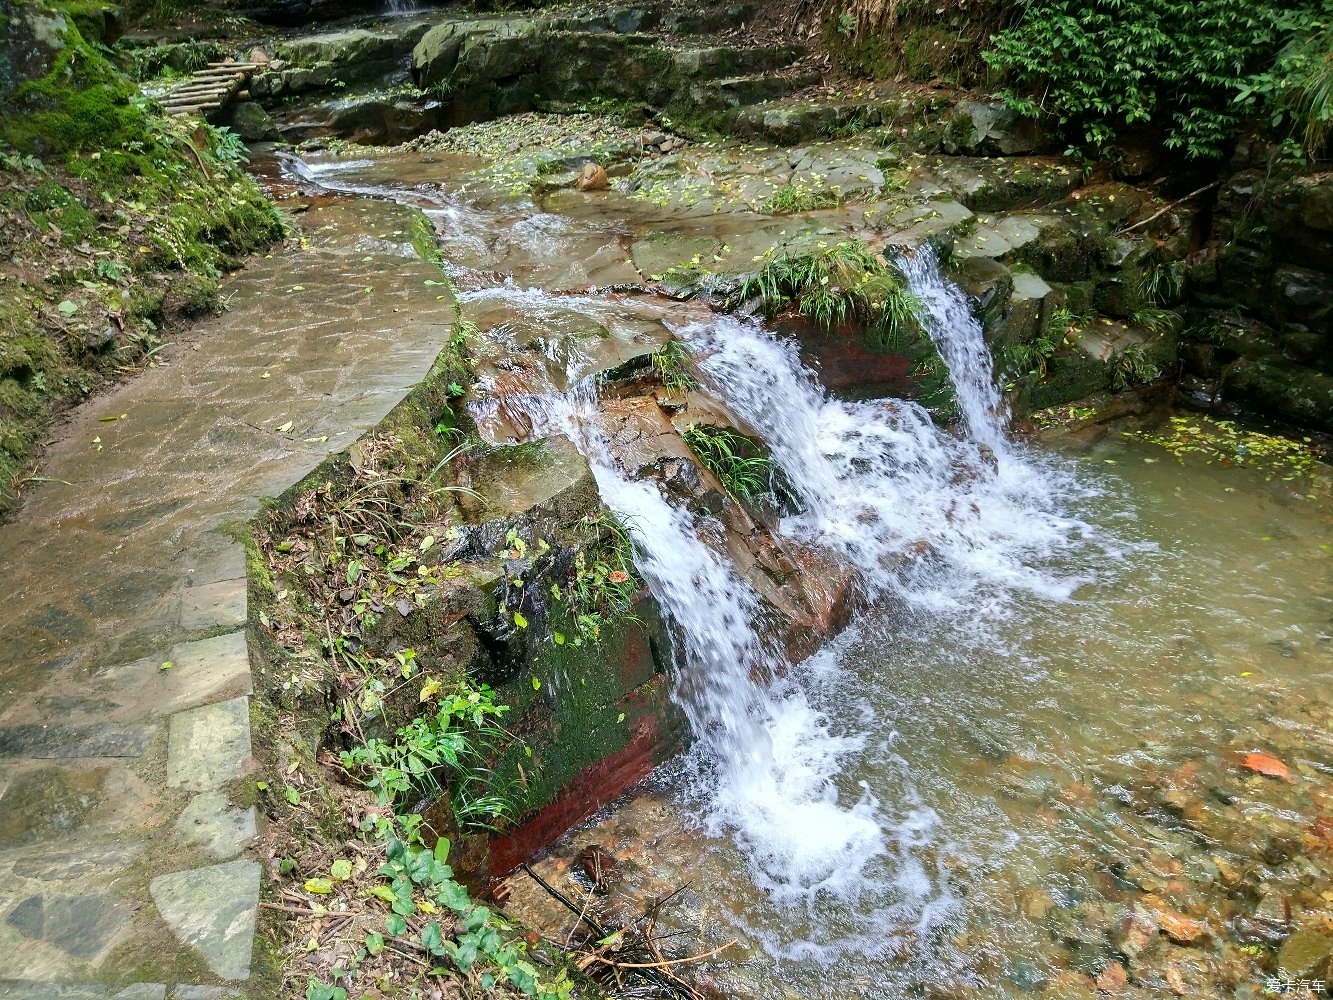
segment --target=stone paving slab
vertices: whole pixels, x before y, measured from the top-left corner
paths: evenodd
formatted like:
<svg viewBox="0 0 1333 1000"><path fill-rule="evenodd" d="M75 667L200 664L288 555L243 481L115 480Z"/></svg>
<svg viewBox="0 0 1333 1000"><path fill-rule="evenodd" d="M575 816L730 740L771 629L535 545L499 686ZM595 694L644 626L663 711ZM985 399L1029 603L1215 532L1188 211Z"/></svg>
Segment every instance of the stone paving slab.
<svg viewBox="0 0 1333 1000"><path fill-rule="evenodd" d="M195 796L178 818L175 827L179 839L184 843L198 845L218 861L236 857L256 835L255 811L253 807L242 809L229 807L225 793L207 792Z"/></svg>
<svg viewBox="0 0 1333 1000"><path fill-rule="evenodd" d="M242 578L187 588L182 598L181 627L188 631L218 628L242 628L246 623L246 581Z"/></svg>
<svg viewBox="0 0 1333 1000"><path fill-rule="evenodd" d="M449 336L453 303L437 298L436 271L382 236L411 230L413 215L388 202L337 200L317 205L299 219L311 235L307 248L284 247L225 282L231 308L162 347L153 368L72 413L46 455L44 482L0 533L0 564L6 568L6 600L0 603L0 978L0 1000L216 1000L245 996L261 873L259 864L238 857L257 831L255 812L228 805L222 786L246 768L250 754L244 550L220 530L254 514L264 496L280 492L373 425L421 379ZM166 981L117 990L96 983L136 968L195 968L187 983ZM179 865L210 857L222 862L182 872ZM282 432L288 421L318 434Z"/></svg>
<svg viewBox="0 0 1333 1000"><path fill-rule="evenodd" d="M148 724L119 727L99 725L68 726L57 724L31 724L0 727L0 758L54 759L59 758L130 758L142 756L157 730L156 726Z"/></svg>
<svg viewBox="0 0 1333 1000"><path fill-rule="evenodd" d="M215 791L241 775L251 754L248 698L241 697L217 704L204 706L176 714L171 718L166 771L167 785L196 792Z"/></svg>
<svg viewBox="0 0 1333 1000"><path fill-rule="evenodd" d="M243 980L249 978L254 932L257 919L260 884L260 865L253 861L236 861L158 877L151 882L150 891L160 913L179 940L200 952L217 975L226 980Z"/></svg>

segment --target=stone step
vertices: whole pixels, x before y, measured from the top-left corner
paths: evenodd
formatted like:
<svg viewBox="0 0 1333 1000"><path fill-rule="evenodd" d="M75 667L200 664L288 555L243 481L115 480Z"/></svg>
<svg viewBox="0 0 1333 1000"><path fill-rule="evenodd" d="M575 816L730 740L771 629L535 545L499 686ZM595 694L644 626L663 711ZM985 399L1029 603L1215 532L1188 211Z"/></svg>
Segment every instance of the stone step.
<svg viewBox="0 0 1333 1000"><path fill-rule="evenodd" d="M763 74L740 76L695 84L688 89L690 102L699 111L728 111L773 100L793 93L820 82L823 76L818 71L810 70L781 75L775 74Z"/></svg>
<svg viewBox="0 0 1333 1000"><path fill-rule="evenodd" d="M806 49L793 45L734 48L723 46L700 48L677 49L672 52L677 73L689 78L722 78L769 72L787 67L806 55Z"/></svg>

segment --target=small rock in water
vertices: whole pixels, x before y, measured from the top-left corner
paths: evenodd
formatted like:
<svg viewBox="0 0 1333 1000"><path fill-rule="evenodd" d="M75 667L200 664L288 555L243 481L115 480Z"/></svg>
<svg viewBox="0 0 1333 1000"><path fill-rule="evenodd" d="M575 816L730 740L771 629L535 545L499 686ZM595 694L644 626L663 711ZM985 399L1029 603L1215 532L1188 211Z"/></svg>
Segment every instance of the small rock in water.
<svg viewBox="0 0 1333 1000"><path fill-rule="evenodd" d="M1290 921L1290 912L1286 901L1281 894L1273 891L1268 891L1262 895L1256 908L1254 915L1258 920L1271 924L1284 924Z"/></svg>
<svg viewBox="0 0 1333 1000"><path fill-rule="evenodd" d="M1129 959L1134 959L1150 945L1158 929L1157 915L1136 903L1128 921L1118 938L1118 950Z"/></svg>
<svg viewBox="0 0 1333 1000"><path fill-rule="evenodd" d="M592 884L595 890L601 893L608 893L621 880L622 874L619 869L617 859L602 847L594 844L586 845L579 853L578 860L584 873Z"/></svg>
<svg viewBox="0 0 1333 1000"><path fill-rule="evenodd" d="M1116 993L1125 989L1128 984L1128 975L1124 966L1118 962L1112 961L1100 975L1096 977L1096 986L1098 990L1110 993Z"/></svg>
<svg viewBox="0 0 1333 1000"><path fill-rule="evenodd" d="M576 183L577 189L583 191L593 191L606 190L609 186L609 179L605 168L595 163L589 163L583 167Z"/></svg>
<svg viewBox="0 0 1333 1000"><path fill-rule="evenodd" d="M1178 944L1190 944L1209 934L1206 924L1170 910L1159 910L1156 915L1160 929L1174 942Z"/></svg>
<svg viewBox="0 0 1333 1000"><path fill-rule="evenodd" d="M1304 929L1292 934L1282 946L1278 955L1278 967L1286 977L1300 979L1327 976L1330 968L1330 958L1333 954L1333 940L1312 929Z"/></svg>
<svg viewBox="0 0 1333 1000"><path fill-rule="evenodd" d="M1276 757L1266 752L1260 751L1246 754L1242 757L1242 765L1246 770L1287 781L1291 781L1291 775L1289 767Z"/></svg>

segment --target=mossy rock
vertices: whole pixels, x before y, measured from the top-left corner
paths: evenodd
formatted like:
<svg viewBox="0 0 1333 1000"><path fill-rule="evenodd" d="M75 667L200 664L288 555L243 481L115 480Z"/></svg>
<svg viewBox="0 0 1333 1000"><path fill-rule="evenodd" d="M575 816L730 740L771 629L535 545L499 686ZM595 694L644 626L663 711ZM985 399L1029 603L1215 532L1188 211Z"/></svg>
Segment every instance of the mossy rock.
<svg viewBox="0 0 1333 1000"><path fill-rule="evenodd" d="M68 17L29 0L16 4L0 47L0 96L6 97L0 117L0 139L19 150L47 154L122 144L142 134L147 123L142 113L128 102L134 88L79 31ZM4 69L12 70L6 80Z"/></svg>

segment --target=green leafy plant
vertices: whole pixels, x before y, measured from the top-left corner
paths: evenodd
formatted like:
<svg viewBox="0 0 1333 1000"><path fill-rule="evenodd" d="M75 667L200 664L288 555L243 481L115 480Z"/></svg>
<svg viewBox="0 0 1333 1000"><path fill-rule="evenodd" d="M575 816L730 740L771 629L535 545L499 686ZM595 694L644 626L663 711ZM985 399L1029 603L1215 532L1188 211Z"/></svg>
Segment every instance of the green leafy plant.
<svg viewBox="0 0 1333 1000"><path fill-rule="evenodd" d="M1117 391L1124 391L1137 386L1146 384L1160 377L1162 373L1160 366L1150 360L1141 347L1131 347L1123 351L1113 359L1111 364L1112 372L1112 387Z"/></svg>
<svg viewBox="0 0 1333 1000"><path fill-rule="evenodd" d="M571 579L564 590L553 584L553 596L565 602L580 632L575 642L598 640L606 623L612 619L635 620L631 612L635 597L641 585L633 566L633 547L628 527L607 510L596 515L585 515L582 524L593 532L592 540L575 554ZM566 640L558 632L551 637L560 645Z"/></svg>
<svg viewBox="0 0 1333 1000"><path fill-rule="evenodd" d="M213 157L220 163L230 168L237 168L249 162L249 154L244 140L236 133L230 129L222 126L205 125L211 139L210 146Z"/></svg>
<svg viewBox="0 0 1333 1000"><path fill-rule="evenodd" d="M1028 0L1020 23L998 34L984 58L1014 84L1005 94L1011 105L1027 115L1051 114L1099 154L1126 128L1158 125L1165 131L1164 145L1197 160L1220 158L1245 113L1279 88L1269 72L1285 40L1309 25L1322 0L1299 0L1286 9L1249 0L1203 0L1189 5L1170 0Z"/></svg>
<svg viewBox="0 0 1333 1000"><path fill-rule="evenodd" d="M1047 337L1039 337L1029 343L1013 344L1003 347L997 354L997 367L1008 390L1014 388L1019 381L1026 380L1039 381L1045 377L1047 372L1047 363L1054 353L1057 345Z"/></svg>
<svg viewBox="0 0 1333 1000"><path fill-rule="evenodd" d="M883 258L856 240L831 245L820 242L813 253L790 257L774 257L771 250L760 270L745 280L737 296L740 301L756 300L769 316L794 303L798 312L811 318L825 331L850 320L864 324L869 338L882 344L916 326L917 301L907 290L903 278Z"/></svg>
<svg viewBox="0 0 1333 1000"><path fill-rule="evenodd" d="M486 764L498 746L510 737L497 722L510 709L494 702L494 692L486 685L475 687L462 681L454 692L440 699L433 715L419 717L397 731L395 742L373 738L341 754L342 765L374 793L381 804L399 809L417 799L437 798L450 790L454 816L461 822L494 829L512 817L517 809L511 799L488 788ZM426 687L423 696L433 696Z"/></svg>
<svg viewBox="0 0 1333 1000"><path fill-rule="evenodd" d="M771 460L760 452L757 445L747 436L726 428L698 425L691 425L682 435L683 439L703 464L718 480L727 494L738 500L753 504L765 495L773 492L772 485L774 467Z"/></svg>

